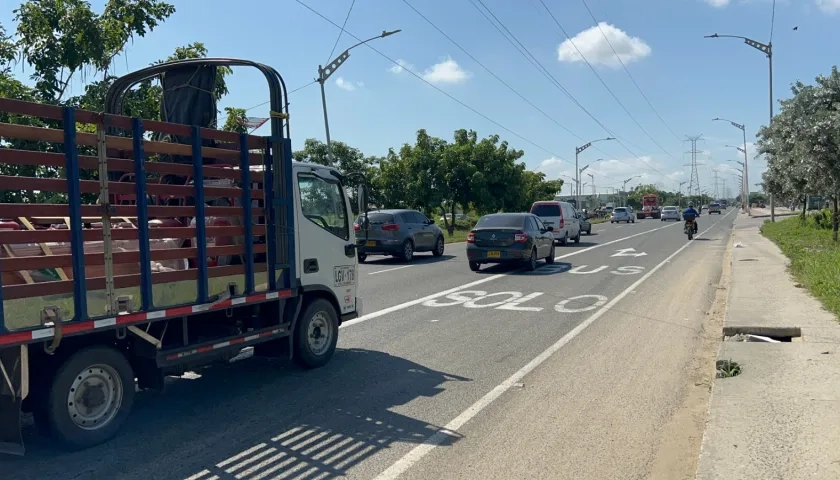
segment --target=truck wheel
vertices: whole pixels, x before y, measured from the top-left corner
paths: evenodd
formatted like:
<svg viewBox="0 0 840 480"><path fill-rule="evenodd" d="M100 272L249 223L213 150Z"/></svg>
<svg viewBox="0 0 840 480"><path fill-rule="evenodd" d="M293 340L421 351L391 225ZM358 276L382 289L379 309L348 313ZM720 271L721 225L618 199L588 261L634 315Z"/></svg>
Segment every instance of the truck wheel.
<svg viewBox="0 0 840 480"><path fill-rule="evenodd" d="M48 429L47 433L68 450L80 450L106 442L116 435L130 413L136 392L133 369L123 354L111 347L93 346L79 351L70 357L57 371L48 385L36 414L42 416L38 424Z"/></svg>
<svg viewBox="0 0 840 480"><path fill-rule="evenodd" d="M316 368L326 365L333 355L337 344L338 332L338 322L336 310L330 302L322 298L318 298L311 302L302 313L295 330L295 348L294 361L300 366L306 368Z"/></svg>

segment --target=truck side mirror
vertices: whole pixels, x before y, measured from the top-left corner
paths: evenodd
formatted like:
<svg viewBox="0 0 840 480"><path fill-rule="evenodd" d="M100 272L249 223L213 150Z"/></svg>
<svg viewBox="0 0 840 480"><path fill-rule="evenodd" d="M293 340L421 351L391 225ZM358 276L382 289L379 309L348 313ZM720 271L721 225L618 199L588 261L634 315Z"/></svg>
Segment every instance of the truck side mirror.
<svg viewBox="0 0 840 480"><path fill-rule="evenodd" d="M357 192L357 204L358 210L360 214L365 214L367 202L365 200L365 193L364 186L359 185Z"/></svg>

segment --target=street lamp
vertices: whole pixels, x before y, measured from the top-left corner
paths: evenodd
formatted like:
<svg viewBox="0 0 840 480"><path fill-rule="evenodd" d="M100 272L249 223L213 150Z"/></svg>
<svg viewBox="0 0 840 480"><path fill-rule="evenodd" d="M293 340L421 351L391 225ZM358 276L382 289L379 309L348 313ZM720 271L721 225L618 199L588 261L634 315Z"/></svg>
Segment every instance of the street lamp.
<svg viewBox="0 0 840 480"><path fill-rule="evenodd" d="M738 147L734 147L735 148L742 152L744 156L744 163L743 163L746 179L748 180L749 177L748 172L748 160L746 138L745 125L729 120L721 118L715 118L711 121L724 121L729 123L733 126L741 130L743 137L743 148ZM748 215L750 213L749 206L749 189L747 186L747 204L746 211ZM748 184L745 180L745 184L749 185ZM728 145L728 147L733 147Z"/></svg>
<svg viewBox="0 0 840 480"><path fill-rule="evenodd" d="M678 208L681 208L681 189L684 184L688 182L686 181L681 181L683 182L679 182L678 191Z"/></svg>
<svg viewBox="0 0 840 480"><path fill-rule="evenodd" d="M642 175L638 175L631 177L623 181L623 184L622 191L624 191L626 195L624 197L623 206L626 207L627 205L627 200L629 196L626 191L626 185L632 180L636 178L640 178L641 176Z"/></svg>
<svg viewBox="0 0 840 480"><path fill-rule="evenodd" d="M769 101L770 123L772 123L774 106L773 95L773 64L772 41L765 44L743 36L727 35L722 35L715 33L715 34L703 36L706 38L734 38L743 40L745 44L765 54L768 59L769 69ZM771 222L775 222L775 213L772 192L769 197L771 208Z"/></svg>
<svg viewBox="0 0 840 480"><path fill-rule="evenodd" d="M577 194L576 199L576 203L579 207L580 173L582 173L583 169L579 169L579 162L578 160L579 154L588 148L594 143L602 141L615 140L615 138L611 137L604 138L591 141L579 147L575 147L575 166L576 178L575 182Z"/></svg>
<svg viewBox="0 0 840 480"><path fill-rule="evenodd" d="M745 170L745 163L737 160L726 160L729 162L734 162L738 164L743 168L740 169L735 169L743 174ZM741 191L742 205L745 193L746 191L747 195L746 198L748 199L749 195L748 194L748 189L745 189L745 185L742 179L741 186ZM744 207L744 209L746 212L748 207ZM733 147L740 149L739 147Z"/></svg>
<svg viewBox="0 0 840 480"><path fill-rule="evenodd" d="M326 68L319 65L318 70L318 77L316 80L320 85L325 126L328 159L330 166L334 166L334 159L331 142L325 95L325 83L332 75L350 56L350 50L373 40L387 37L402 31L398 29L393 31L384 31L379 35L360 42L346 49L333 60L329 62Z"/></svg>

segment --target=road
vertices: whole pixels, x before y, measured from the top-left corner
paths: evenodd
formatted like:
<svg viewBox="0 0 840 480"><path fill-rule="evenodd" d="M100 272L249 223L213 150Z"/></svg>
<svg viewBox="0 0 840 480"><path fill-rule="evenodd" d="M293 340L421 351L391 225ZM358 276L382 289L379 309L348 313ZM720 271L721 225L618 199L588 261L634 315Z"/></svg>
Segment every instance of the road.
<svg viewBox="0 0 840 480"><path fill-rule="evenodd" d="M329 366L315 371L300 371L282 361L258 359L207 368L188 378L172 379L164 393L139 395L132 416L119 437L98 449L72 454L59 453L27 429L28 457L0 459L0 470L16 480L56 478L93 479L193 479L348 478L355 479L502 478L646 478L657 472L661 478L679 478L695 464L702 429L684 418L685 401L698 386L696 357L703 342L704 319L714 299L735 210L730 208L724 216L700 216L701 235L689 243L678 224L649 220L623 225L599 224L580 244L557 248L557 263L530 272L499 266L469 272L462 245L450 245L441 259L418 257L411 266L375 257L359 268L366 314L342 326L339 349Z"/></svg>

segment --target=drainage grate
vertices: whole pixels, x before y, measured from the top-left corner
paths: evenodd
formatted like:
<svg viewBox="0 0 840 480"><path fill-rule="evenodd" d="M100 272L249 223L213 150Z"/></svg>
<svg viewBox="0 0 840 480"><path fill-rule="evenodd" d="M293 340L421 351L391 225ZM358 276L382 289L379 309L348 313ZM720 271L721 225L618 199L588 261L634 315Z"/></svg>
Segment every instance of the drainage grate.
<svg viewBox="0 0 840 480"><path fill-rule="evenodd" d="M736 342L752 342L775 343L781 343L802 342L801 328L797 327L768 327L746 326L723 327L723 341Z"/></svg>

